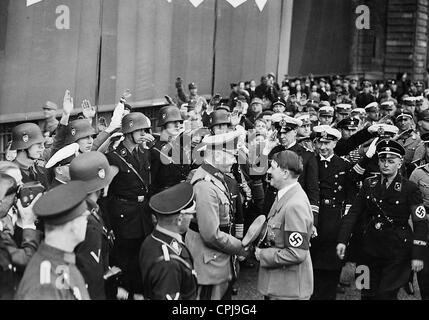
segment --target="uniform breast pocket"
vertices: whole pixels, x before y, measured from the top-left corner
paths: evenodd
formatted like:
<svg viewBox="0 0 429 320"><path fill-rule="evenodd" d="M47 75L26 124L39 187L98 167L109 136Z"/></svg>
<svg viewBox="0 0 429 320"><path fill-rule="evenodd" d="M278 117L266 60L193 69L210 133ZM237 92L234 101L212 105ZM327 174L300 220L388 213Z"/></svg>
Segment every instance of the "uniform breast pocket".
<svg viewBox="0 0 429 320"><path fill-rule="evenodd" d="M275 247L282 248L284 248L284 235L283 224L280 222L273 222L269 224L267 239L271 245L275 245Z"/></svg>

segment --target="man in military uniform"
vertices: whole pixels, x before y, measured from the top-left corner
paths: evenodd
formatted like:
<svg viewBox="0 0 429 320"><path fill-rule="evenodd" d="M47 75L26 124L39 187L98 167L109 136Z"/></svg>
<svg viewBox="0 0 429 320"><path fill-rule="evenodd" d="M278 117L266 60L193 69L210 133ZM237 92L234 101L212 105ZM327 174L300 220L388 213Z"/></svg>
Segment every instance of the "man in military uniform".
<svg viewBox="0 0 429 320"><path fill-rule="evenodd" d="M93 151L92 150L94 142L94 138L96 137L96 131L91 125L89 121L85 119L80 119L72 122L68 124L67 129L67 135L65 141L65 145L76 143L79 145L79 152L82 153Z"/></svg>
<svg viewBox="0 0 429 320"><path fill-rule="evenodd" d="M198 89L197 84L193 82L188 85L189 92L189 96L185 94L183 87L183 80L179 77L176 81L176 87L180 104L181 105L185 103L194 103L199 113L207 108L207 102L204 97L198 95Z"/></svg>
<svg viewBox="0 0 429 320"><path fill-rule="evenodd" d="M318 112L319 121L319 125L332 125L334 118L334 108L330 106L324 106L320 108Z"/></svg>
<svg viewBox="0 0 429 320"><path fill-rule="evenodd" d="M405 153L404 148L398 143L392 140L383 140L377 146L379 164L381 176L366 179L352 207L343 219L338 239L337 253L340 259L344 258L346 247L353 229L357 220L362 220L362 233L361 256L357 264L369 266L370 278L369 288L362 291L362 299L397 299L398 290L408 281L411 271L420 272L423 268L423 260L428 234L428 229L426 213L421 193L415 184L402 177L399 172ZM411 215L413 230L408 224Z"/></svg>
<svg viewBox="0 0 429 320"><path fill-rule="evenodd" d="M337 130L328 126L318 126L313 129L315 136L315 143L319 168L320 207L317 232L318 236L312 240L312 245L310 250L312 258L314 273L314 291L312 299L319 300L335 300L337 284L340 277L342 265L341 261L337 258L336 253L337 238L342 217L347 213L357 191L356 184L358 177L352 167L351 163L334 154L334 150L336 143L341 137L341 133Z"/></svg>
<svg viewBox="0 0 429 320"><path fill-rule="evenodd" d="M97 202L118 172L118 168L114 166L110 166L108 160L102 153L96 152L88 152L77 157L70 163L70 175L71 181L82 181L86 183L88 195L86 202L91 213L88 218L88 222L85 239L82 243L78 245L75 251L76 255L76 264L83 276L87 284L87 289L92 300L106 300L105 281L104 277L109 269L109 251L113 240L106 227L103 221L101 212Z"/></svg>
<svg viewBox="0 0 429 320"><path fill-rule="evenodd" d="M314 146L312 141L311 140L311 136L312 130L311 123L310 114L306 113L299 113L295 115L295 119L296 119L302 122L302 125L297 128L297 142L307 150L312 151L314 151Z"/></svg>
<svg viewBox="0 0 429 320"><path fill-rule="evenodd" d="M150 183L150 151L141 147L144 142L152 143L154 139L149 133L151 126L150 120L141 113L131 113L122 118L122 132L126 138L120 143L117 149L105 155L110 164L117 167L119 171L110 185L106 207L108 211L107 223L114 233L116 238L111 258L112 264L118 266L123 272L123 288L128 292L129 297L140 298L143 290L138 262L138 253L145 238L152 232L153 226L151 215L147 205L148 190Z"/></svg>
<svg viewBox="0 0 429 320"><path fill-rule="evenodd" d="M44 106L43 107L44 119L39 125L43 134L45 138L49 138L55 135L59 122L56 118L57 114L58 106L54 103L49 101L48 100Z"/></svg>
<svg viewBox="0 0 429 320"><path fill-rule="evenodd" d="M309 300L313 292L313 275L312 260L309 250L311 237L313 229L313 216L308 198L298 182L298 177L303 171L302 159L293 151L283 151L274 155L269 172L272 177L270 185L278 190L277 198L268 215L266 242L268 247L256 248L255 255L260 264L258 279L258 291L268 300Z"/></svg>
<svg viewBox="0 0 429 320"><path fill-rule="evenodd" d="M85 200L87 196L86 186L84 182L74 181L68 184L59 186L41 197L34 207L34 213L45 223L45 239L29 263L20 284L15 299L20 300L90 300L83 277L76 266L76 258L73 252L76 246L85 239L88 211Z"/></svg>
<svg viewBox="0 0 429 320"><path fill-rule="evenodd" d="M14 161L20 168L24 183L33 182L39 182L47 189L49 185L47 175L44 165L40 160L41 160L44 150L44 143L45 139L40 129L36 124L30 123L25 123L12 128L12 142L10 150L17 150L17 156Z"/></svg>
<svg viewBox="0 0 429 320"><path fill-rule="evenodd" d="M190 161L184 161L183 142L187 139L182 139L185 135L181 135L182 131L183 120L179 109L174 106L168 106L161 109L159 113L158 125L162 130L159 138L156 138L154 147L151 150L151 190L150 194L153 195L158 193L181 182L186 180L190 170Z"/></svg>
<svg viewBox="0 0 429 320"><path fill-rule="evenodd" d="M278 118L275 114L273 117L273 123L277 131L277 140L268 142L263 152L263 156L268 155L268 159L271 160L273 155L279 152L287 150L293 151L303 158L303 171L298 180L309 198L314 216L314 226L317 227L317 217L319 209L318 166L316 158L313 152L307 150L302 146L298 144L296 139L297 133L297 128L303 125L301 121L282 114ZM269 186L265 198L264 213L269 213L276 196L276 190Z"/></svg>
<svg viewBox="0 0 429 320"><path fill-rule="evenodd" d="M50 180L50 189L54 188L62 184L65 184L70 181L70 177L69 168L70 164L75 157L79 154L79 144L75 143L65 147L61 149L52 156L46 164L45 167L48 171Z"/></svg>
<svg viewBox="0 0 429 320"><path fill-rule="evenodd" d="M232 262L232 255L247 257L249 253L242 246L241 241L232 236L232 209L232 200L224 177L225 173L230 172L232 166L236 161L237 144L239 135L236 131L229 133L206 137L202 142L206 147L204 154L204 163L195 173L191 181L194 188L196 200L196 219L191 222L190 229L186 235L186 244L195 260L195 268L197 272L198 286L198 299L203 300L210 300L231 299L231 282L236 276L235 266Z"/></svg>
<svg viewBox="0 0 429 320"><path fill-rule="evenodd" d="M350 116L351 110L352 110L352 106L350 104L346 104L343 103L336 105L335 112L335 125L337 124L344 119Z"/></svg>
<svg viewBox="0 0 429 320"><path fill-rule="evenodd" d="M396 109L396 107L394 101L388 100L389 101L382 102L380 105L380 118L383 118L389 116L394 116Z"/></svg>
<svg viewBox="0 0 429 320"><path fill-rule="evenodd" d="M414 126L413 114L407 110L396 113L396 125L399 129L399 134L396 140L405 149L405 153L404 160L405 165L409 165L413 161L415 152L417 148L420 144L421 140L418 134L414 130L413 126Z"/></svg>
<svg viewBox="0 0 429 320"><path fill-rule="evenodd" d="M364 125L365 126L370 126L377 123L378 122L380 118L379 113L379 104L376 102L372 102L365 106L366 115L366 121Z"/></svg>
<svg viewBox="0 0 429 320"><path fill-rule="evenodd" d="M426 209L429 208L429 160L428 162L429 154L429 133L427 133L422 136L422 141L424 145L425 149L425 154L424 158L420 160L420 163L415 163L416 165L420 164L412 173L409 180L414 183L418 186L422 194L423 198L423 202ZM424 260L424 267L423 271L417 274L417 278L422 299L423 300L429 300L429 252L428 245L425 249Z"/></svg>
<svg viewBox="0 0 429 320"><path fill-rule="evenodd" d="M192 185L188 183L181 183L151 197L149 206L156 212L158 223L152 235L146 239L142 246L140 253L140 265L144 289L144 296L146 300L194 300L197 296L197 282L196 273L193 266L193 257L183 241L182 235L188 231L190 222L196 211L195 197Z"/></svg>

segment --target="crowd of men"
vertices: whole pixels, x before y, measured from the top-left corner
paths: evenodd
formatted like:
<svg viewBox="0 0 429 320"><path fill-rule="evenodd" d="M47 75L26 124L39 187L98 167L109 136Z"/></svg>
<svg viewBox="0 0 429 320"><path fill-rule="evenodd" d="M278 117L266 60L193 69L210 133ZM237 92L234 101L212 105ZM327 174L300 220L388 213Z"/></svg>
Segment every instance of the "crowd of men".
<svg viewBox="0 0 429 320"><path fill-rule="evenodd" d="M254 286L268 300L300 299L331 300L336 298L342 269L347 261L368 267L370 283L362 289L362 299L397 299L399 289L409 284L416 272L422 299L429 298L429 256L426 208L429 202L429 93L420 82L410 83L405 73L396 80L369 82L347 77L287 79L279 85L271 72L257 86L255 80L231 84L231 96L225 101L218 93L209 101L198 95L198 85L191 83L187 94L181 78L176 79L177 97L166 96L168 105L159 110L155 134L150 119L127 103L128 93L124 94L114 111L109 124L98 116L87 99L82 104L82 112L76 120L71 120L75 107L70 92L65 92L61 120L56 119L58 106L50 101L43 107L45 119L41 124L23 123L13 128L6 161L0 162L0 299L155 300L230 300L239 288L240 267L260 268Z"/></svg>

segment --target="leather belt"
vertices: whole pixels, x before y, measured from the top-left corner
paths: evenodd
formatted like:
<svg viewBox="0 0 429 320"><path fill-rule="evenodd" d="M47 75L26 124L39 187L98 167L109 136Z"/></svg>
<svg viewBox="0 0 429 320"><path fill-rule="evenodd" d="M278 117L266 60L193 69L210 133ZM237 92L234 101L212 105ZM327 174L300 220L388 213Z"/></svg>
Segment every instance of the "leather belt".
<svg viewBox="0 0 429 320"><path fill-rule="evenodd" d="M335 201L331 199L321 199L320 204L326 206L335 207L333 206L338 207L342 207L344 203L345 202L341 202Z"/></svg>
<svg viewBox="0 0 429 320"><path fill-rule="evenodd" d="M230 234L232 230L231 225L226 225L222 226L222 224L219 228L222 232ZM193 221L190 222L189 228L193 231L199 233L199 228L197 223Z"/></svg>

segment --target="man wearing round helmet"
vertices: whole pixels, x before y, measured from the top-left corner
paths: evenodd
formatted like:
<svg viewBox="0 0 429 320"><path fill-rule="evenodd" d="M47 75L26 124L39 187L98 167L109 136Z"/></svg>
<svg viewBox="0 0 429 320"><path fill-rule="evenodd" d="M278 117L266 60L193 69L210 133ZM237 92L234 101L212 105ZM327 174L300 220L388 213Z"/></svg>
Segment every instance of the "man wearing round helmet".
<svg viewBox="0 0 429 320"><path fill-rule="evenodd" d="M150 133L151 127L150 121L143 113L134 112L125 116L122 120L122 132L125 138L119 145L117 149L106 154L109 163L119 169L118 173L110 184L106 204L108 211L108 220L116 238L112 256L123 272L123 288L128 292L130 297L141 295L143 291L137 257L142 241L152 232L153 226L150 212L147 207L148 194L150 183L150 151L141 146L145 143L153 143L154 139Z"/></svg>
<svg viewBox="0 0 429 320"><path fill-rule="evenodd" d="M96 132L87 119L80 119L71 122L67 127L67 134L65 144L68 145L76 142L79 146L79 152L83 153L92 151L94 140L95 135L96 137Z"/></svg>
<svg viewBox="0 0 429 320"><path fill-rule="evenodd" d="M186 141L188 136L180 134L183 132L183 119L178 108L174 106L169 106L162 108L159 112L158 127L162 128L160 137L155 140L155 144L151 151L151 177L152 181L150 194L151 196L179 183L186 180L190 170L190 163L185 163L183 156L183 145Z"/></svg>
<svg viewBox="0 0 429 320"><path fill-rule="evenodd" d="M108 231L102 218L106 217L101 211L97 203L100 198L107 193L107 188L117 173L119 168L110 165L105 155L99 152L89 152L78 156L71 162L69 170L71 181L82 181L86 183L88 196L86 200L90 214L88 217L88 221L85 240L77 246L75 250L76 256L76 264L85 279L91 300L106 300L105 281L104 276L108 273L109 267L109 255L110 247L113 243L112 235Z"/></svg>
<svg viewBox="0 0 429 320"><path fill-rule="evenodd" d="M14 150L18 152L14 162L19 165L23 178L23 183L34 182L40 182L47 189L49 184L47 178L46 171L39 160L43 157L45 139L40 129L40 127L32 123L25 123L12 128L12 141L10 150Z"/></svg>
<svg viewBox="0 0 429 320"><path fill-rule="evenodd" d="M400 175L400 171L405 153L404 148L398 143L392 140L383 140L378 144L376 149L378 153L380 176L366 179L352 207L343 219L338 239L337 254L340 259L344 259L351 232L361 234L360 256L357 263L368 267L367 273L369 278L362 291L362 299L389 300L396 300L399 289L408 282L411 271L420 272L424 267L423 261L428 233L427 217L421 193L417 186ZM361 228L355 228L356 222L362 220ZM410 217L413 224L413 230L409 224Z"/></svg>

